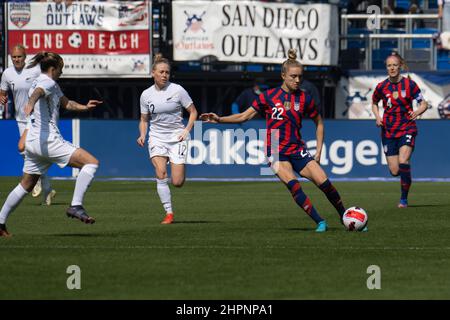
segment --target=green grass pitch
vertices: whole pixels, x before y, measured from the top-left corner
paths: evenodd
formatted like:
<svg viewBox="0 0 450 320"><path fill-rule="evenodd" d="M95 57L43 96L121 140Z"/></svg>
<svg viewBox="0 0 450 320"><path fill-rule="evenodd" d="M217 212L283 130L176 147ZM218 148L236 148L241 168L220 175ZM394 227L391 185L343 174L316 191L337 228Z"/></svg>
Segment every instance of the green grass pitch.
<svg viewBox="0 0 450 320"><path fill-rule="evenodd" d="M310 183L303 183L303 187L320 213L329 222L330 232L315 234L313 223L295 203L284 186L278 182L189 182L181 189L171 188L177 222L172 225L159 225L164 214L153 182L117 181L94 181L85 198L85 207L98 221L92 226L65 217L65 210L72 196L74 181L52 181L58 194L52 207L40 206L38 200L28 196L10 218L7 225L13 237L8 239L0 238L0 299L255 299L450 299L450 183L414 183L410 195L410 208L396 209L400 187L398 182L335 182L346 206L357 205L366 209L369 215L369 233L346 232L339 223L337 214L321 192ZM81 269L81 290L67 290L68 265L78 265ZM369 290L366 285L368 277L367 268L375 264L381 268L381 290ZM18 178L0 178L0 200L2 204L8 193L18 183Z"/></svg>

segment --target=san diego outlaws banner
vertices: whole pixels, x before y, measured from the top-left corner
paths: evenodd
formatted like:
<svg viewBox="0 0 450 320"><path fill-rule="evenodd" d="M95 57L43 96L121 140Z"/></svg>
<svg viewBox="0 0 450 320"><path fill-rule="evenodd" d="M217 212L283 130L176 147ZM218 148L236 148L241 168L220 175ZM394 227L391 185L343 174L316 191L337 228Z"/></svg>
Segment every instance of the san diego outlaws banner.
<svg viewBox="0 0 450 320"><path fill-rule="evenodd" d="M87 2L74 2L70 4L50 2L11 2L7 4L7 49L17 44L25 45L29 59L36 53L40 51L50 51L58 53L63 57L65 64L63 76L76 77L99 77L104 76L127 77L140 77L149 75L151 63L150 26L150 1ZM12 65L10 55L7 64Z"/></svg>
<svg viewBox="0 0 450 320"><path fill-rule="evenodd" d="M336 5L322 4L298 5L291 3L273 3L254 1L189 1L181 0L172 2L173 18L173 49L174 59L179 61L198 60L205 56L214 56L220 61L272 63L282 63L286 58L286 54L289 48L296 48L299 60L303 63L309 65L336 65L338 56L338 14Z"/></svg>

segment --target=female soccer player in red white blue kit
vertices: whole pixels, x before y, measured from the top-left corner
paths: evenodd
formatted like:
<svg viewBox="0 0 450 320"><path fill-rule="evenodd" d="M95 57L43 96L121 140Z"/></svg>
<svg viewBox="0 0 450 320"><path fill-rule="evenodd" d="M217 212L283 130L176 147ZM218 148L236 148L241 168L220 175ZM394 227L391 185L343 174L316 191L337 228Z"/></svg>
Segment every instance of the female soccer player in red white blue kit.
<svg viewBox="0 0 450 320"><path fill-rule="evenodd" d="M408 205L407 199L412 180L411 176L410 161L415 144L415 138L418 132L415 121L419 115L423 114L427 109L427 104L423 97L417 84L408 77L403 77L400 73L402 69L407 66L401 56L394 51L386 60L386 66L389 77L383 81L379 83L374 91L372 99L372 110L376 118L376 125L382 128L381 131L382 142L390 172L394 176L400 175L401 189L401 194L400 201L398 205L399 208L406 208ZM378 109L378 102L382 99L384 108L383 118L380 117ZM416 100L419 106L415 112L413 109L413 101Z"/></svg>
<svg viewBox="0 0 450 320"><path fill-rule="evenodd" d="M295 172L311 181L322 190L342 218L345 210L340 196L325 174L319 163L324 137L324 128L322 119L316 108L312 97L299 89L303 72L303 66L296 58L296 50L290 49L288 53L289 59L282 64L282 72L283 84L279 87L267 90L260 95L246 111L226 117L220 117L213 113L205 113L200 116L203 121L215 123L241 123L251 119L259 112L266 120L267 130L267 157L269 158L271 167L278 177L288 188L296 202L317 224L316 232L323 232L327 230L327 223L319 214L303 191ZM310 155L302 138L300 132L304 118L311 118L317 127L316 132L317 146L314 158ZM271 139L278 134L274 140L278 140L278 149L273 147L277 142ZM274 152L278 152L279 160L274 159Z"/></svg>

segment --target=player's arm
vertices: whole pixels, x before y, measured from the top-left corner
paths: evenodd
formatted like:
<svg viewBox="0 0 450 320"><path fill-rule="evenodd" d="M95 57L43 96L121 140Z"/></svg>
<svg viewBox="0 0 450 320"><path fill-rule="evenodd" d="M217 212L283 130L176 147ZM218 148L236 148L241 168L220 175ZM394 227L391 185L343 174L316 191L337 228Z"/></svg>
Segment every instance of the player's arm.
<svg viewBox="0 0 450 320"><path fill-rule="evenodd" d="M179 141L184 141L193 127L195 122L198 117L198 113L194 105L195 104L192 104L187 108L186 109L189 114L189 118L188 123L186 127L178 138Z"/></svg>
<svg viewBox="0 0 450 320"><path fill-rule="evenodd" d="M142 147L144 146L145 142L146 134L147 134L149 118L149 114L145 113L146 114L142 113L141 114L139 125L139 131L140 135L137 140L138 145Z"/></svg>
<svg viewBox="0 0 450 320"><path fill-rule="evenodd" d="M376 120L376 124L378 127L383 126L383 121L379 113L379 109L378 104L372 103L372 111L375 116Z"/></svg>
<svg viewBox="0 0 450 320"><path fill-rule="evenodd" d="M21 153L25 151L25 143L27 135L28 129L25 129L18 143L18 149L19 153Z"/></svg>
<svg viewBox="0 0 450 320"><path fill-rule="evenodd" d="M70 111L79 111L77 112L87 111L91 109L96 107L97 105L102 103L102 101L96 100L89 100L87 104L83 105L75 101L71 100L64 96L63 95L60 99L60 105L64 108Z"/></svg>
<svg viewBox="0 0 450 320"><path fill-rule="evenodd" d="M6 105L7 101L7 91L5 91L1 89L0 90L0 104L5 105Z"/></svg>
<svg viewBox="0 0 450 320"><path fill-rule="evenodd" d="M424 113L427 110L428 106L427 102L424 100L422 100L419 105L418 109L415 111L411 111L409 112L410 120L412 121L417 119L417 117Z"/></svg>
<svg viewBox="0 0 450 320"><path fill-rule="evenodd" d="M37 87L33 92L29 98L24 110L25 111L25 115L28 116L31 114L37 101L43 96L45 96L45 92L43 88Z"/></svg>
<svg viewBox="0 0 450 320"><path fill-rule="evenodd" d="M324 137L324 126L322 117L318 114L313 118L312 119L316 126L316 142L317 140L316 147L316 153L314 157L317 162L320 162L320 159L323 145Z"/></svg>
<svg viewBox="0 0 450 320"><path fill-rule="evenodd" d="M200 114L200 119L206 122L215 123L240 123L245 122L251 119L256 116L257 112L253 107L249 107L248 109L241 113L235 114L229 116L221 117L214 113L205 113L201 115Z"/></svg>

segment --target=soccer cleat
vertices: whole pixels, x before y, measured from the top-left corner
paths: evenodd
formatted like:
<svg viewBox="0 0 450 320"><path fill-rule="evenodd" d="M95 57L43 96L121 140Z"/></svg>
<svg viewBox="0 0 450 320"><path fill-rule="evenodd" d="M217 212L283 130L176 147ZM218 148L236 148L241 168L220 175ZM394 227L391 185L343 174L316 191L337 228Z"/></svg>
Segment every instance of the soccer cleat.
<svg viewBox="0 0 450 320"><path fill-rule="evenodd" d="M400 199L400 201L398 205L398 208L407 208L408 206L408 204L407 199Z"/></svg>
<svg viewBox="0 0 450 320"><path fill-rule="evenodd" d="M82 205L78 205L74 206L70 206L66 211L67 216L71 218L75 218L87 224L91 224L95 223L95 219L94 218L89 216L85 210Z"/></svg>
<svg viewBox="0 0 450 320"><path fill-rule="evenodd" d="M45 200L43 204L48 205L46 206L50 206L52 203L52 201L56 194L56 192L53 188L50 193L45 197Z"/></svg>
<svg viewBox="0 0 450 320"><path fill-rule="evenodd" d="M162 224L172 224L174 219L174 217L173 213L170 213L166 214L166 215L164 219L161 223Z"/></svg>
<svg viewBox="0 0 450 320"><path fill-rule="evenodd" d="M39 179L36 184L32 191L32 197L38 197L41 193L42 191L41 180Z"/></svg>
<svg viewBox="0 0 450 320"><path fill-rule="evenodd" d="M326 232L328 228L327 224L325 220L324 220L320 222L319 222L315 231L316 232L320 232L318 233L325 232Z"/></svg>
<svg viewBox="0 0 450 320"><path fill-rule="evenodd" d="M7 231L6 226L5 224L0 224L0 237L11 237L11 234Z"/></svg>

